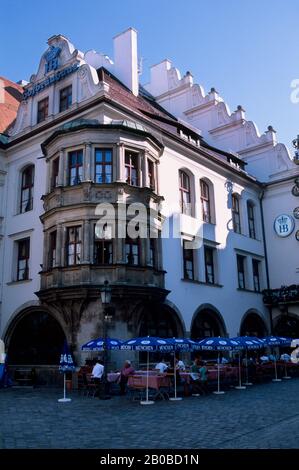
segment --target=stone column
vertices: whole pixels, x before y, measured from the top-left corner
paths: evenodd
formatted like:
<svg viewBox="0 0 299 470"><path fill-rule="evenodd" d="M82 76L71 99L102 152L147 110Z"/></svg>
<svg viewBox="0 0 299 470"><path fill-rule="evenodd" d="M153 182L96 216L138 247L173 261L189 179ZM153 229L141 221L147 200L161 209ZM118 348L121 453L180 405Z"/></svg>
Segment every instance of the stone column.
<svg viewBox="0 0 299 470"><path fill-rule="evenodd" d="M141 152L139 151L137 159L138 163L138 184L139 186L143 186L143 158L144 158Z"/></svg>
<svg viewBox="0 0 299 470"><path fill-rule="evenodd" d="M62 227L62 234L61 241L62 239L61 246L61 251L60 249L61 255L61 266L65 266L66 264L66 255L67 257L66 250L66 245L67 231L66 227Z"/></svg>
<svg viewBox="0 0 299 470"><path fill-rule="evenodd" d="M93 176L91 172L91 154L92 152L91 143L89 142L85 144L85 153L83 161L83 181L91 181L93 178Z"/></svg>
<svg viewBox="0 0 299 470"><path fill-rule="evenodd" d="M85 220L83 226L83 257L82 262L83 264L90 263L90 222L89 220Z"/></svg>
<svg viewBox="0 0 299 470"><path fill-rule="evenodd" d="M58 267L62 265L62 242L63 232L63 228L61 223L60 222L57 226L57 230L56 249L56 267Z"/></svg>
<svg viewBox="0 0 299 470"><path fill-rule="evenodd" d="M116 181L123 182L125 181L125 157L124 144L121 142L116 144Z"/></svg>
<svg viewBox="0 0 299 470"><path fill-rule="evenodd" d="M65 149L63 148L61 148L59 152L59 163L58 182L58 186L64 186L66 183L66 181L64 173L64 169L66 165L64 161L65 159Z"/></svg>
<svg viewBox="0 0 299 470"><path fill-rule="evenodd" d="M43 262L43 271L47 271L49 267L49 234L46 230L46 232L44 232L44 241Z"/></svg>
<svg viewBox="0 0 299 470"><path fill-rule="evenodd" d="M144 187L149 187L148 180L148 164L147 159L148 155L147 151L144 151L142 154L141 158L142 170L142 175L141 186Z"/></svg>

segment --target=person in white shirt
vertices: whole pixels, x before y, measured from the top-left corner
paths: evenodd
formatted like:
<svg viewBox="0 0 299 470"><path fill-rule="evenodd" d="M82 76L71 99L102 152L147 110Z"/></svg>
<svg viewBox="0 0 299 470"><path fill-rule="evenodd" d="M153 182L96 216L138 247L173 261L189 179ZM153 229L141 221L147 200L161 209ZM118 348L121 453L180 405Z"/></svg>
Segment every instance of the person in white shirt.
<svg viewBox="0 0 299 470"><path fill-rule="evenodd" d="M177 360L176 364L176 368L181 371L185 371L186 369L184 362L181 360Z"/></svg>
<svg viewBox="0 0 299 470"><path fill-rule="evenodd" d="M165 373L168 368L167 364L163 361L165 360L163 359L158 363L156 364L155 369L159 370L160 373Z"/></svg>
<svg viewBox="0 0 299 470"><path fill-rule="evenodd" d="M94 379L98 379L98 380L102 379L104 371L104 366L101 360L97 360L93 368L91 377Z"/></svg>

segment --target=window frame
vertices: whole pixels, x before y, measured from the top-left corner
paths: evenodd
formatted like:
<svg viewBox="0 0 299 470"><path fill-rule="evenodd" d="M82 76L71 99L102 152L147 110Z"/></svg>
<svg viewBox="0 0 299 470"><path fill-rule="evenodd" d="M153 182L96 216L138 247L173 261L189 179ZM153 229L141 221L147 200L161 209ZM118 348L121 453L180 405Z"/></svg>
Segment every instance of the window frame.
<svg viewBox="0 0 299 470"><path fill-rule="evenodd" d="M59 113L68 110L72 105L72 98L73 100L72 91L72 84L71 84L64 87L59 90ZM67 90L71 90L71 93L69 93L64 96L61 95L67 91ZM62 105L64 99L66 102L66 104L64 108L62 108Z"/></svg>
<svg viewBox="0 0 299 470"><path fill-rule="evenodd" d="M133 239L131 237L127 236L125 239L125 264L128 266L141 266L141 244L140 237ZM133 257L133 262L129 262L128 260L128 256ZM133 247L134 247L137 246L137 254L133 252ZM134 262L134 260L137 255L137 263ZM127 249L129 246L129 252Z"/></svg>
<svg viewBox="0 0 299 470"><path fill-rule="evenodd" d="M155 170L155 162L152 160L148 158L147 161L147 175L148 185L151 190L154 191L156 190Z"/></svg>
<svg viewBox="0 0 299 470"><path fill-rule="evenodd" d="M209 246L204 245L204 251L205 271L205 282L212 285L215 284L215 267L214 262L215 264L215 249ZM211 273L208 272L208 267L211 267ZM209 274L212 278L212 281L209 280ZM208 258L211 254L211 258L209 260Z"/></svg>
<svg viewBox="0 0 299 470"><path fill-rule="evenodd" d="M48 264L50 269L52 269L56 267L57 247L57 230L54 230L50 232L49 237L49 249ZM54 241L55 239L55 243Z"/></svg>
<svg viewBox="0 0 299 470"><path fill-rule="evenodd" d="M211 195L210 186L205 179L200 179L200 195L202 211L202 217L203 221L207 223L211 223L212 219L211 208ZM205 211L205 204L206 204L208 208L208 212ZM204 189L208 190L207 191L207 195L204 194Z"/></svg>
<svg viewBox="0 0 299 470"><path fill-rule="evenodd" d="M28 164L21 172L21 177L20 198L19 213L22 214L30 211L33 210L33 198L35 174L35 166L32 164ZM26 178L25 174L30 170L31 170L31 180L30 184L26 184ZM29 197L26 199L24 199L24 192L27 191L28 189ZM26 205L23 211L23 208L24 201L27 201ZM27 207L29 203L29 207L27 209ZM24 181L25 178L25 183Z"/></svg>
<svg viewBox="0 0 299 470"><path fill-rule="evenodd" d="M51 170L51 183L50 187L51 191L55 189L58 185L59 170L60 156L56 156L52 161ZM58 172L54 172L54 169L58 170L56 171Z"/></svg>
<svg viewBox="0 0 299 470"><path fill-rule="evenodd" d="M38 124L46 120L49 115L49 96L47 96L37 102L37 124Z"/></svg>
<svg viewBox="0 0 299 470"><path fill-rule="evenodd" d="M191 179L189 175L183 170L179 170L179 183L180 201L180 205L181 213L187 215L191 216L192 211L191 206ZM186 195L188 200L186 203L184 200L184 195ZM184 177L188 185L184 186L184 182Z"/></svg>
<svg viewBox="0 0 299 470"><path fill-rule="evenodd" d="M240 198L236 194L232 194L232 212L233 230L234 232L240 234L242 233L241 220L240 202Z"/></svg>
<svg viewBox="0 0 299 470"><path fill-rule="evenodd" d="M94 150L94 180L96 184L109 184L113 182L113 149L111 148L102 148L96 147ZM102 160L101 162L97 162L97 155L98 151L102 153ZM106 160L108 151L111 155L111 160ZM111 167L111 171L110 173L106 173L106 167ZM101 175L102 179L102 181L98 181L97 179L97 175ZM106 175L110 175L110 181L106 181ZM101 168L101 172L98 172L97 169L99 167Z"/></svg>
<svg viewBox="0 0 299 470"><path fill-rule="evenodd" d="M251 201L247 201L247 209L248 225L248 229L249 237L253 239L256 239L256 233L255 214L255 206Z"/></svg>
<svg viewBox="0 0 299 470"><path fill-rule="evenodd" d="M77 150L72 150L68 151L67 155L68 159L67 164L68 162L68 186L76 186L81 184L83 180L84 153L82 149L75 149ZM72 177L71 175L72 169L75 169L75 174L76 172L75 179L76 183L72 183ZM73 154L76 154L76 163L72 165L71 159ZM81 154L81 163L78 163L78 155Z"/></svg>
<svg viewBox="0 0 299 470"><path fill-rule="evenodd" d="M237 255L237 264L238 284L238 288L242 290L245 290L246 288L246 273L245 266L246 256L245 256L238 254Z"/></svg>
<svg viewBox="0 0 299 470"><path fill-rule="evenodd" d="M126 149L128 150L125 150L124 160L125 172L125 179L126 183L132 186L140 187L139 163L139 153ZM132 169L136 171L136 178L132 178ZM133 164L132 163L133 159L136 159L135 165ZM129 158L129 163L125 162L127 157ZM135 181L135 185L133 181L133 179Z"/></svg>
<svg viewBox="0 0 299 470"><path fill-rule="evenodd" d="M189 248L186 248L185 246L187 242L186 240L183 240L183 247L182 245L183 253L183 278L186 280L190 280L194 281L195 279L195 269L194 254L194 250ZM188 274L190 270L190 269L187 265L187 263L191 263L191 278Z"/></svg>
<svg viewBox="0 0 299 470"><path fill-rule="evenodd" d="M261 264L260 260L253 258L252 261L252 265L253 283L253 290L256 292L261 292L260 272L260 268ZM257 287L259 288L256 288L256 279L257 281ZM257 269L257 270L255 269L256 267Z"/></svg>
<svg viewBox="0 0 299 470"><path fill-rule="evenodd" d="M30 236L25 238L14 241L17 245L17 251L16 280L17 282L29 280L29 273L30 251ZM25 256L21 256L21 244L25 244ZM20 263L25 260L25 268L20 268ZM21 279L20 277L20 272L24 273Z"/></svg>
<svg viewBox="0 0 299 470"><path fill-rule="evenodd" d="M74 225L76 226L71 226L67 227L66 242L66 266L70 267L71 266L77 266L81 264L82 244L82 225ZM76 230L75 237L74 241L70 242L70 231L72 230ZM69 250L70 246L74 246L73 251L73 253L70 253ZM69 262L70 256L74 256L73 257L74 262L72 263ZM78 256L79 260L77 262L77 258ZM79 250L76 248L80 247L80 249Z"/></svg>

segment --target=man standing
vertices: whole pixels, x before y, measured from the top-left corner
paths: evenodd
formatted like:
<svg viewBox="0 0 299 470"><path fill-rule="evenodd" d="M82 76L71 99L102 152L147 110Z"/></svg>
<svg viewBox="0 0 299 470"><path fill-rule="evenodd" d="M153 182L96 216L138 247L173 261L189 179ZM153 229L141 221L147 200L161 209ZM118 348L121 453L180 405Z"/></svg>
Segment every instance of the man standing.
<svg viewBox="0 0 299 470"><path fill-rule="evenodd" d="M103 361L99 359L96 359L92 372L91 378L93 379L97 387L99 398L100 396L100 391L101 393L100 387L101 389L101 383L103 376L104 372L104 368Z"/></svg>

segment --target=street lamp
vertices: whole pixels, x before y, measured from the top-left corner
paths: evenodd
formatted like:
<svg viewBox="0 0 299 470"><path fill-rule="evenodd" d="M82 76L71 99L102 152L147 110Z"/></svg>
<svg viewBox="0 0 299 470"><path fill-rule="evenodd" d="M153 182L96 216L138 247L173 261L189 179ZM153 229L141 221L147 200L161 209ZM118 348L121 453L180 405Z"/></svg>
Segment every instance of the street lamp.
<svg viewBox="0 0 299 470"><path fill-rule="evenodd" d="M103 309L104 318L103 325L104 335L103 333L104 339L104 365L103 388L103 394L102 399L106 399L110 398L109 393L109 385L107 375L108 360L107 339L107 324L113 316L109 315L108 307L111 301L111 289L107 280L105 280L104 285L100 290Z"/></svg>

